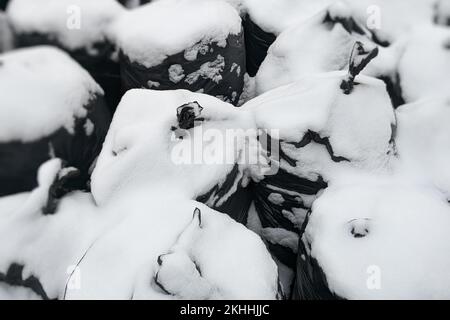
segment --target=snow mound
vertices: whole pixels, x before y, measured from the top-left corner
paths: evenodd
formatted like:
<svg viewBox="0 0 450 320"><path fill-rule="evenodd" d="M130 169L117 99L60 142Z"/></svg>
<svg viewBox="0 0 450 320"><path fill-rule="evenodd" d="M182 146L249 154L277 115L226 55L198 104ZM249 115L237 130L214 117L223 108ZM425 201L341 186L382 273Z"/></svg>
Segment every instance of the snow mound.
<svg viewBox="0 0 450 320"><path fill-rule="evenodd" d="M136 89L126 92L115 114L92 177L92 191L97 203L103 204L124 190L146 188L157 180L161 190L165 189L179 194L191 199L203 194L214 186L219 181L224 180L240 158L240 151L247 144L248 130L254 128L254 123L250 114L238 108L234 108L219 99L204 94L194 93L186 90L164 91ZM181 106L195 102L202 108L199 116L205 120L193 123L193 128L178 128L177 109ZM227 129L235 133L236 143L230 147L224 139L227 135Z"/></svg>
<svg viewBox="0 0 450 320"><path fill-rule="evenodd" d="M450 87L450 28L436 26L418 29L408 40L398 67L403 96L406 102L412 102L438 94L447 92Z"/></svg>
<svg viewBox="0 0 450 320"><path fill-rule="evenodd" d="M150 3L129 11L125 14L115 23L113 28L117 36L117 43L120 48L132 61L143 65L148 68L159 64L164 61L167 57L186 50L203 41L207 43L215 42L222 46L226 46L226 39L230 34L235 35L239 34L241 30L241 19L234 7L224 1L196 0L166 0Z"/></svg>
<svg viewBox="0 0 450 320"><path fill-rule="evenodd" d="M91 48L97 43L104 42L109 36L109 28L113 20L124 12L124 8L115 0L98 0L94 1L88 0L12 0L7 9L7 13L10 18L16 32L23 33L37 33L46 34L57 39L65 47L71 50L86 48Z"/></svg>
<svg viewBox="0 0 450 320"><path fill-rule="evenodd" d="M65 127L69 132L73 132L74 118L84 117L88 112L83 108L95 95L103 95L103 91L87 72L83 69L65 53L52 47L41 46L28 49L16 50L0 55L0 138L0 142L16 141L29 142L48 135L61 127Z"/></svg>
<svg viewBox="0 0 450 320"><path fill-rule="evenodd" d="M450 209L447 202L431 188L417 187L397 181L382 179L378 176L360 183L337 185L328 188L320 198L313 204L313 211L306 232L306 238L310 246L310 254L316 259L323 270L330 290L341 297L349 299L448 299L450 295L449 279L450 275L450 258L448 254L450 247L448 231L450 224Z"/></svg>

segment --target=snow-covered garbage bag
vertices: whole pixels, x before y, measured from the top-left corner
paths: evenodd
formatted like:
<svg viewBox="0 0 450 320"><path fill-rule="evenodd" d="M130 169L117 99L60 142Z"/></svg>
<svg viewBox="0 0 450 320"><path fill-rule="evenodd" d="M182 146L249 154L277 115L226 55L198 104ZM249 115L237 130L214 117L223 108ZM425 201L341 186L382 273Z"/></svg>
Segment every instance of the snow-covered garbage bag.
<svg viewBox="0 0 450 320"><path fill-rule="evenodd" d="M145 187L149 182L158 181L159 190L167 189L167 193L176 193L190 199L196 199L219 211L227 213L239 222L246 222L247 211L251 201L247 175L248 162L256 141L255 125L251 113L240 109L211 96L182 90L165 91L142 89L132 89L125 94L116 112L92 176L92 192L97 204L104 204L128 189L134 189L140 186Z"/></svg>
<svg viewBox="0 0 450 320"><path fill-rule="evenodd" d="M355 299L450 299L450 257L447 253L450 249L450 240L448 231L450 227L450 208L446 199L432 186L417 185L390 175L362 175L357 172L358 178L354 179L351 174L341 181L330 186L314 204L306 229L299 246L299 275L294 291L294 299L328 299L332 298Z"/></svg>
<svg viewBox="0 0 450 320"><path fill-rule="evenodd" d="M0 10L5 10L8 4L9 0L0 0Z"/></svg>
<svg viewBox="0 0 450 320"><path fill-rule="evenodd" d="M397 70L397 63L402 52L402 45L397 45L387 48L380 46L375 36L364 24L360 24L354 17L352 9L348 4L337 2L314 16L293 26L280 34L269 50L266 58L262 64L256 77L256 93L261 94L267 91L300 79L306 75L310 74L348 69L349 63L349 55L356 41L362 42L365 48L373 50L377 46L377 55L366 68L363 73L383 80L387 85L388 92L395 107L404 103L401 93Z"/></svg>
<svg viewBox="0 0 450 320"><path fill-rule="evenodd" d="M266 55L269 48L279 34L293 25L297 22L304 20L314 15L334 1L332 0L317 0L313 1L303 0L298 0L294 1L288 0L241 0L243 8L246 13L243 23L245 31L246 52L247 62L247 70L250 76L255 76Z"/></svg>
<svg viewBox="0 0 450 320"><path fill-rule="evenodd" d="M413 102L432 97L436 95L449 93L450 83L450 28L439 26L417 28L415 32L411 34L407 41L402 55L398 65L398 71L402 93L406 102Z"/></svg>
<svg viewBox="0 0 450 320"><path fill-rule="evenodd" d="M435 11L434 12L434 22L437 24L446 26L450 26L450 2L447 0L437 0L434 7Z"/></svg>
<svg viewBox="0 0 450 320"><path fill-rule="evenodd" d="M148 181L148 188L125 192L111 200L107 206L96 206L91 194L79 191L71 192L58 199L53 198L51 190L60 189L54 185L65 186L59 182L73 169L63 167L60 159L53 159L43 165L39 171L39 186L33 192L0 198L0 296L7 298L70 299L275 299L277 295L277 269L264 244L258 236L230 218L195 201L186 199L181 195L159 188L160 180ZM49 202L54 203L54 211L50 216L45 208Z"/></svg>
<svg viewBox="0 0 450 320"><path fill-rule="evenodd" d="M8 19L6 15L3 11L0 10L0 53L5 52L11 50L14 46L14 42L13 33Z"/></svg>
<svg viewBox="0 0 450 320"><path fill-rule="evenodd" d="M254 174L253 178L256 182L254 188L255 206L262 224L262 235L267 241L279 260L292 268L295 266L298 240L298 236L310 208L320 191L326 188L328 183L345 168L352 167L376 169L385 167L394 153L395 117L385 85L382 81L362 75L356 75L370 59L370 51L353 58L349 73L342 71L306 76L297 82L270 91L248 102L242 108L253 110L258 128L263 129L270 135L269 139L271 170Z"/></svg>
<svg viewBox="0 0 450 320"><path fill-rule="evenodd" d="M17 45L22 47L38 45L51 45L56 46L66 51L86 69L90 72L93 77L105 91L105 98L110 109L114 111L121 97L120 68L116 50L110 28L113 21L126 10L115 0L12 0L7 9L7 13L15 30Z"/></svg>
<svg viewBox="0 0 450 320"><path fill-rule="evenodd" d="M241 19L235 8L223 1L198 0L166 0L153 2L130 11L115 23L117 42L120 49L121 73L124 89L141 88L148 88L157 90L180 89L187 89L194 92L200 92L214 96L237 106L244 87L245 61L244 35L241 24Z"/></svg>
<svg viewBox="0 0 450 320"><path fill-rule="evenodd" d="M89 168L100 151L111 118L103 99L103 91L87 72L83 69L65 53L53 47L42 46L33 48L16 50L0 55L0 195L28 191L37 186L36 173L39 166L51 157L59 157L80 170L80 175L76 180L78 187L84 187L89 175Z"/></svg>

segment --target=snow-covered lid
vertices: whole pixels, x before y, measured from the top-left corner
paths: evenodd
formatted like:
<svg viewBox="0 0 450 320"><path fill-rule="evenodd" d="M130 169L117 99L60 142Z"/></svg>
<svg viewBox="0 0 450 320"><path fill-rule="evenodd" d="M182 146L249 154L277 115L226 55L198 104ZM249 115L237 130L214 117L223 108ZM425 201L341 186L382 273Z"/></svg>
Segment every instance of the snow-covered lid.
<svg viewBox="0 0 450 320"><path fill-rule="evenodd" d="M391 125L395 123L394 112L384 83L377 79L361 75L356 77L354 89L350 94L345 94L341 88L342 81L346 78L347 73L342 71L306 76L297 82L272 90L252 100L243 106L254 111L256 124L260 128L279 130L280 139L291 142L300 142L305 134L310 130L317 133L322 137L328 137L336 156L343 156L350 160L359 161L367 159L378 159L388 152L392 132Z"/></svg>
<svg viewBox="0 0 450 320"><path fill-rule="evenodd" d="M445 27L435 26L417 29L408 40L404 53L399 62L398 69L403 98L408 102L412 102L435 95L448 93L450 89L450 29Z"/></svg>
<svg viewBox="0 0 450 320"><path fill-rule="evenodd" d="M114 26L118 44L120 48L132 61L137 62L147 67L158 65L168 56L173 55L189 48L201 41L216 42L221 46L225 46L227 37L231 34L239 34L241 27L241 19L237 11L228 3L221 1L199 0L166 0L150 3L129 11L120 18Z"/></svg>
<svg viewBox="0 0 450 320"><path fill-rule="evenodd" d="M146 192L150 187L177 193L191 199L204 194L231 172L239 157L239 151L246 142L246 129L254 127L253 120L249 114L214 97L185 90L165 91L136 89L126 92L117 109L92 176L92 192L98 204L103 204L116 195L131 190L136 193L140 188ZM178 113L182 119L179 107L183 106L192 107L199 119L195 127L181 131L177 118ZM243 129L236 132L236 143L228 145L225 139L227 129ZM202 108L194 109L197 104Z"/></svg>
<svg viewBox="0 0 450 320"><path fill-rule="evenodd" d="M95 94L103 95L103 91L90 75L65 53L53 47L42 46L33 48L11 51L0 56L0 142L17 141L32 141L48 135L62 127L72 132L75 117L83 117L86 113L84 107Z"/></svg>
<svg viewBox="0 0 450 320"><path fill-rule="evenodd" d="M102 42L108 37L109 27L112 21L125 10L117 0L12 0L7 9L7 13L10 18L15 30L20 33L40 33L48 35L50 38L54 38L68 49L73 50L84 48L90 49L95 43Z"/></svg>
<svg viewBox="0 0 450 320"><path fill-rule="evenodd" d="M430 189L375 176L356 183L350 183L348 174L343 184L329 187L313 205L312 213L306 231L306 238L311 245L310 255L315 258L324 272L329 289L339 296L348 299L449 299L450 295L448 279L450 278L450 243L448 235L450 224L450 208L446 200Z"/></svg>

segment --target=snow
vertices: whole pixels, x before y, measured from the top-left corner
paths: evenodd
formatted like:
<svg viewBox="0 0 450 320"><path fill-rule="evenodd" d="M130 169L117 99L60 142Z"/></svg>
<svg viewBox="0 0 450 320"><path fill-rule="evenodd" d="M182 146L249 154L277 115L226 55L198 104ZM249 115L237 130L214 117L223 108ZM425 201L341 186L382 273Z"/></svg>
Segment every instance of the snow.
<svg viewBox="0 0 450 320"><path fill-rule="evenodd" d="M4 12L0 11L0 53L11 50L13 47L13 36L10 24L8 19Z"/></svg>
<svg viewBox="0 0 450 320"><path fill-rule="evenodd" d="M351 161L351 166L374 169L385 167L389 160L391 147L389 142L391 138L391 125L395 123L395 118L389 98L386 92L384 83L376 79L361 75L356 77L357 85L352 93L348 95L343 94L340 85L346 74L345 72L333 72L308 76L294 83L277 88L257 97L242 107L253 111L258 128L279 131L279 139L288 142L300 142L305 134L309 131L317 132L322 138L328 137L335 156L341 156ZM297 161L297 168L286 167L282 161L281 166L289 171L301 176L317 177L317 173L329 175L339 166L348 166L347 161L336 163L332 161L324 146L312 143L300 149L286 143L282 143L282 149L290 157Z"/></svg>
<svg viewBox="0 0 450 320"><path fill-rule="evenodd" d="M339 296L349 299L448 299L450 295L449 279L450 275L450 258L448 254L450 247L448 232L450 224L450 209L446 200L431 188L416 186L407 182L377 175L353 180L348 175L346 180L329 187L314 204L310 221L306 230L306 238L311 244L311 254L318 262L325 274L330 289ZM355 235L355 228L364 228L363 234Z"/></svg>
<svg viewBox="0 0 450 320"><path fill-rule="evenodd" d="M12 0L7 9L7 13L10 18L15 30L20 33L39 33L47 35L54 38L69 50L86 49L92 48L94 44L105 41L109 36L111 23L126 10L115 0L98 0L94 1L88 0Z"/></svg>
<svg viewBox="0 0 450 320"><path fill-rule="evenodd" d="M406 176L416 180L422 184L427 184L434 187L444 193L447 198L450 199L450 172L448 165L450 158L450 152L447 147L450 143L450 130L448 126L448 121L450 121L450 97L441 96L426 99L410 104L404 105L397 109L398 129L397 145L401 162L399 169Z"/></svg>
<svg viewBox="0 0 450 320"><path fill-rule="evenodd" d="M423 98L431 97L442 92L447 92L450 87L450 28L435 26L420 29L413 33L408 40L398 67L403 97L408 102L412 102L417 101Z"/></svg>
<svg viewBox="0 0 450 320"><path fill-rule="evenodd" d="M1 99L0 110L0 142L17 141L28 142L47 136L63 126L70 132L73 130L74 117L84 117L87 112L84 107L94 95L102 95L103 91L85 70L83 69L65 53L53 47L41 46L28 49L16 50L0 55L0 95Z"/></svg>
<svg viewBox="0 0 450 320"><path fill-rule="evenodd" d="M117 36L118 47L133 61L143 65L148 68L155 66L164 61L167 57L178 53L187 50L189 57L193 56L192 47L198 48L198 43L210 43L215 42L222 47L226 45L226 40L229 35L237 35L241 30L241 19L235 8L225 2L205 0L166 0L150 3L129 11L125 14L115 23L113 28Z"/></svg>
<svg viewBox="0 0 450 320"><path fill-rule="evenodd" d="M331 27L330 23L323 23L328 14L335 20L340 19L348 20L358 17L349 3L336 2L314 16L310 18L295 24L281 33L269 49L267 56L263 62L256 76L256 88L258 95L275 88L298 80L306 75L348 69L350 54L356 41L363 43L365 47L375 46L369 31L364 23L357 24L366 33L362 35L355 32L349 33L341 23L334 23ZM378 47L379 52L377 57L372 60L362 73L374 77L384 76L393 78L397 70L397 65L404 50L406 40L403 38L388 47Z"/></svg>
<svg viewBox="0 0 450 320"><path fill-rule="evenodd" d="M223 299L275 299L277 292L277 268L260 238L255 234L225 215L217 212L176 192L170 192L160 188L160 179L149 179L147 189L131 189L122 193L103 206L96 206L90 193L72 192L61 200L54 215L44 216L40 211L47 201L48 189L55 177L61 173L61 160L55 159L44 164L39 171L39 187L31 193L22 195L23 204L18 208L15 200L0 197L0 208L5 211L9 204L15 213L0 217L0 271L5 272L13 262L24 264L23 279L33 275L38 278L49 298L80 299L178 299L186 298ZM18 293L0 288L2 293L12 297L18 294L23 298L29 296L29 291ZM165 293L161 288L171 293Z"/></svg>
<svg viewBox="0 0 450 320"><path fill-rule="evenodd" d="M32 192L21 196L23 201L21 206L14 205L15 211L3 218L3 211L0 220L0 236L2 245L0 245L0 272L5 272L12 263L24 264L23 279L33 275L39 278L48 296L52 298L62 295L67 277L67 268L72 265L76 265L86 248L93 239L94 223L96 219L92 199L89 195L77 192L64 199L60 206L57 214L53 216L44 216L41 211L47 201L49 187L61 167L60 159L53 159L41 166L38 176L39 187ZM0 198L0 202L4 202L4 198Z"/></svg>
<svg viewBox="0 0 450 320"><path fill-rule="evenodd" d="M25 288L19 287L15 287L3 284L0 284L0 300L39 300L39 296L38 296L32 292L29 291Z"/></svg>
<svg viewBox="0 0 450 320"><path fill-rule="evenodd" d="M266 32L270 32L277 35L279 34L296 23L303 21L313 16L332 3L336 0L316 0L312 1L306 0L244 0L244 6L254 23L255 23Z"/></svg>

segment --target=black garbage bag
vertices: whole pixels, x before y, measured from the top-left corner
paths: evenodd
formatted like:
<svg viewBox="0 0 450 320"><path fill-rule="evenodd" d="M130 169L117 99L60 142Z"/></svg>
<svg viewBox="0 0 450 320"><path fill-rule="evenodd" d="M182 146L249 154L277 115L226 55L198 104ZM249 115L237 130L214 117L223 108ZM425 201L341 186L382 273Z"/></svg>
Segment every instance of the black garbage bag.
<svg viewBox="0 0 450 320"><path fill-rule="evenodd" d="M105 100L111 112L114 113L122 95L120 76L120 68L119 63L115 61L111 58L115 51L114 45L107 41L95 45L96 55L90 55L87 49L81 49L73 51L66 48L60 43L47 35L43 35L38 33L34 33L30 34L18 34L16 37L16 45L19 47L28 47L42 45L51 45L66 51L89 72L99 85L104 89L105 95Z"/></svg>
<svg viewBox="0 0 450 320"><path fill-rule="evenodd" d="M104 17L99 16L103 13L92 13L83 16L83 10L90 10L88 6L84 7L84 3L80 8L80 20L81 24L79 29L74 29L73 38L83 38L80 34L85 33L88 35L92 32L91 27L84 26L94 24L94 18L100 21L96 27L101 30L101 34L93 44L90 40L83 48L77 45L76 48L69 46L71 34L70 32L61 35L60 28L69 28L64 25L58 25L59 18L56 14L50 15L45 13L45 3L41 4L43 12L36 12L36 18L42 25L49 24L53 18L52 30L44 33L39 30L31 28L24 24L20 17L20 10L26 10L23 4L16 7L13 0L8 11L15 34L15 43L17 47L27 47L41 45L51 45L59 48L67 52L90 73L95 80L105 90L105 101L113 114L121 97L120 67L117 57L117 51L113 42L107 34L109 31L106 30L115 17L123 10L122 6L114 1L106 7ZM73 4L69 1L67 1L67 9ZM92 21L83 21L83 19L93 19ZM62 14L67 14L66 10ZM42 18L39 18L41 13ZM102 4L107 3L103 1Z"/></svg>
<svg viewBox="0 0 450 320"><path fill-rule="evenodd" d="M305 229L309 219L309 214L304 223L300 233L296 266L296 277L291 295L291 299L296 300L331 300L342 299L332 292L331 292L327 283L326 276L316 260L309 254L310 250L310 244L304 236Z"/></svg>
<svg viewBox="0 0 450 320"><path fill-rule="evenodd" d="M11 50L14 46L14 39L12 30L9 22L7 17L4 12L0 10L0 53L5 52Z"/></svg>
<svg viewBox="0 0 450 320"><path fill-rule="evenodd" d="M246 61L247 69L248 74L252 77L256 75L259 69L267 54L269 48L275 40L276 36L272 33L266 32L253 22L250 16L247 14L243 20L243 23L245 35Z"/></svg>
<svg viewBox="0 0 450 320"><path fill-rule="evenodd" d="M116 23L118 46L120 50L121 76L124 91L136 88L147 88L157 90L168 90L185 89L214 96L233 105L237 105L244 88L244 76L246 71L244 33L241 24L241 19L238 13L232 6L225 2L200 0L195 2L181 1L154 2L131 11ZM177 25L173 24L171 19L161 21L160 16L171 15L173 19L177 19ZM210 19L211 14L224 11L223 16L217 19ZM189 19L195 19L204 23L190 23ZM178 25L182 25L184 29L182 33L177 30ZM165 40L164 35L165 29L170 34ZM150 22L154 20L159 22Z"/></svg>
<svg viewBox="0 0 450 320"><path fill-rule="evenodd" d="M82 114L68 110L66 114L61 114L61 116L73 118L73 127L69 129L63 125L46 135L38 134L25 140L19 136L6 138L0 136L0 196L29 191L37 187L37 171L41 164L50 159L56 157L63 159L68 166L75 167L79 170L78 176L70 181L73 187L79 189L87 189L90 172L90 168L100 151L109 126L111 117L101 92L89 91L81 94L89 94L89 101L78 107L86 111ZM58 68L62 72L71 70L71 76L76 77L80 74L85 75L83 70L61 51L47 47L38 47L34 49L26 49L9 52L6 58L0 55L3 66L0 66L0 75L9 62L15 60L15 55L28 56L26 63L32 64L41 63L40 58L50 59L45 62L42 70L48 67ZM50 88L45 83L60 81L44 74L33 74L34 71L30 71L29 77L42 76L38 82L32 83L27 79L22 79L28 86L25 93L19 78L9 78L10 84L7 88L17 88L16 94L41 94ZM40 121L38 125L44 128L52 124L45 122L45 115L41 118L31 119L31 121ZM52 94L61 97L60 93L67 89L56 90L48 93L48 97L53 98ZM14 107L9 103L2 106L2 98L0 95L0 108ZM64 110L66 101L62 100L58 106ZM61 61L73 66L66 68L59 64ZM19 116L25 118L31 116L25 113ZM54 66L51 61L53 57L56 61ZM20 128L21 124L19 120L16 126ZM39 106L29 106L38 110ZM95 83L91 77L90 84ZM55 112L61 113L61 110L55 110ZM19 98L17 103L22 103ZM39 81L43 81L43 87ZM13 121L18 120L15 116ZM67 95L74 93L70 91Z"/></svg>

